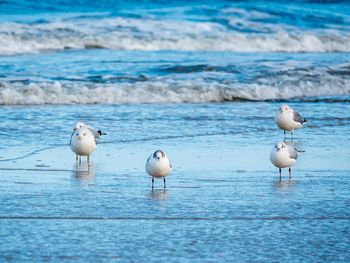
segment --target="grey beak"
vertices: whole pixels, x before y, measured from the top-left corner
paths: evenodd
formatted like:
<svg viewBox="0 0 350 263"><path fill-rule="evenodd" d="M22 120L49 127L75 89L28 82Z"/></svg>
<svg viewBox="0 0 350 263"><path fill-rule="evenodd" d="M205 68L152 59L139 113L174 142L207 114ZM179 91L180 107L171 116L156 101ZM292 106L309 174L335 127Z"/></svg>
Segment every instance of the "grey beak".
<svg viewBox="0 0 350 263"><path fill-rule="evenodd" d="M160 160L160 157L157 157L157 160Z"/></svg>

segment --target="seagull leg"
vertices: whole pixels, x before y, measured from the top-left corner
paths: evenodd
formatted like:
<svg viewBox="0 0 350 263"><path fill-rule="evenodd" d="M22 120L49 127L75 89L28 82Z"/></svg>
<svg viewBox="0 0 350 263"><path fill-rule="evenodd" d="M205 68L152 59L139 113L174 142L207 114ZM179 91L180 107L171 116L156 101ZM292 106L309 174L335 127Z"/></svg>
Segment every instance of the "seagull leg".
<svg viewBox="0 0 350 263"><path fill-rule="evenodd" d="M78 162L78 155L76 155L76 162Z"/></svg>
<svg viewBox="0 0 350 263"><path fill-rule="evenodd" d="M164 184L164 190L166 187L166 180L164 176L163 180Z"/></svg>
<svg viewBox="0 0 350 263"><path fill-rule="evenodd" d="M280 178L281 180L281 168L279 168L279 172Z"/></svg>
<svg viewBox="0 0 350 263"><path fill-rule="evenodd" d="M286 131L284 129L284 143L286 140Z"/></svg>
<svg viewBox="0 0 350 263"><path fill-rule="evenodd" d="M291 167L289 167L289 180L291 177Z"/></svg>
<svg viewBox="0 0 350 263"><path fill-rule="evenodd" d="M293 142L293 131L291 131L291 142Z"/></svg>
<svg viewBox="0 0 350 263"><path fill-rule="evenodd" d="M87 163L90 164L90 157L91 156L87 155Z"/></svg>
<svg viewBox="0 0 350 263"><path fill-rule="evenodd" d="M79 154L79 164L81 164L81 156Z"/></svg>
<svg viewBox="0 0 350 263"><path fill-rule="evenodd" d="M154 177L152 177L152 189L154 189Z"/></svg>

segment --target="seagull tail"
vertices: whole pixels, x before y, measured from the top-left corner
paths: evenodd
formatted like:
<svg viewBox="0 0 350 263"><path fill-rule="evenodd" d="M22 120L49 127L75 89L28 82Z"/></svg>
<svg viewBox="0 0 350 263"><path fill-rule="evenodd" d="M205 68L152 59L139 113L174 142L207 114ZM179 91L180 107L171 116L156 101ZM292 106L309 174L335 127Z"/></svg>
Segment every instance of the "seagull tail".
<svg viewBox="0 0 350 263"><path fill-rule="evenodd" d="M296 150L298 154L303 153L307 152L304 150L300 150L296 148L294 149Z"/></svg>
<svg viewBox="0 0 350 263"><path fill-rule="evenodd" d="M105 133L100 130L97 131L100 136L103 135L107 135L107 133Z"/></svg>

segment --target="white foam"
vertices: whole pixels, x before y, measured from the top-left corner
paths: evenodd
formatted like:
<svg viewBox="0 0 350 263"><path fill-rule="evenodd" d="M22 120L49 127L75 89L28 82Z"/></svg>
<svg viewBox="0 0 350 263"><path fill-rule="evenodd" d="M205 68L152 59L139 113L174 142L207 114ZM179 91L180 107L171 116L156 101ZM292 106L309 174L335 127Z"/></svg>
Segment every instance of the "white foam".
<svg viewBox="0 0 350 263"><path fill-rule="evenodd" d="M306 81L302 81L297 83L285 81L285 83L278 85L278 79L276 82L247 84L236 84L226 85L218 83L207 83L202 78L189 81L161 80L156 80L148 82L139 82L131 84L95 84L89 87L82 84L62 84L58 82L52 83L28 84L18 84L0 83L0 104L5 105L70 104L109 104L132 103L183 103L218 102L240 100L254 100L254 101L287 99L299 98L303 100L316 97L350 96L350 80L339 81L325 80L319 83L313 83Z"/></svg>
<svg viewBox="0 0 350 263"><path fill-rule="evenodd" d="M284 52L350 52L350 34L334 30L325 30L321 32L293 30L287 27L274 26L273 33L243 33L231 30L220 24L212 22L199 22L143 19L109 18L105 19L82 21L78 20L66 21L59 20L41 24L32 24L4 23L0 24L0 54L17 54L50 50L61 50L67 48L78 48L97 47L121 50L187 50L191 51L202 50L232 51L245 52L273 52L277 51ZM230 24L241 23L243 22L231 19ZM249 26L256 29L258 25L253 23ZM262 27L267 26L262 23Z"/></svg>

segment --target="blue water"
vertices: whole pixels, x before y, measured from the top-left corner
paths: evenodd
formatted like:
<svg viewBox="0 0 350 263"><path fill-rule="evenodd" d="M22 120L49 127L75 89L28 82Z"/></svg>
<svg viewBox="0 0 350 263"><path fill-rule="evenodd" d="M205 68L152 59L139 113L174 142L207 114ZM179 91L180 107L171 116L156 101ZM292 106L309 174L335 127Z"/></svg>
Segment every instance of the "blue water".
<svg viewBox="0 0 350 263"><path fill-rule="evenodd" d="M347 101L350 93L349 77L350 27L350 5L346 2L329 3L306 1L265 3L252 1L234 3L223 1L202 3L198 2L174 1L166 4L161 1L128 2L118 1L107 1L99 4L88 1L51 1L36 3L29 1L10 2L2 1L0 11L0 103L9 105L24 104L148 103L217 102L243 100L309 100L334 98Z"/></svg>
<svg viewBox="0 0 350 263"><path fill-rule="evenodd" d="M315 261L348 261L350 214L349 148L350 106L348 102L290 102L291 106L299 110L310 122L303 129L296 131L294 142L301 153L289 179L287 170L283 170L281 181L278 176L278 170L269 162L269 154L275 143L283 138L283 132L277 129L273 119L280 102L246 102L191 104L57 105L25 106L0 106L0 154L0 261L57 261L64 260L73 262L100 261L143 262L168 260L172 262L255 261L269 261L277 259L294 262ZM85 162L76 166L75 157L68 147L72 127L77 119L83 120L109 133L99 143L91 158L90 170ZM161 179L156 181L156 191L151 191L151 179L144 171L145 159L157 148L163 149L171 159L174 171L167 179L168 190L163 191Z"/></svg>
<svg viewBox="0 0 350 263"><path fill-rule="evenodd" d="M114 262L217 262L221 261L262 262L280 261L293 262L348 262L350 219L349 208L350 130L350 4L346 1L97 1L62 1L0 1L0 261L19 262L27 261ZM270 151L276 142L283 140L283 132L275 126L274 117L281 103L288 103L310 122L295 133L294 143L301 153L289 179L285 169L279 181L278 171L269 161ZM106 132L91 157L91 168L85 163L77 165L68 144L74 124L79 119ZM161 181L156 181L156 191L150 189L151 178L143 170L148 154L159 148L163 149L171 159L174 169L173 173L167 180L168 189L164 192Z"/></svg>

